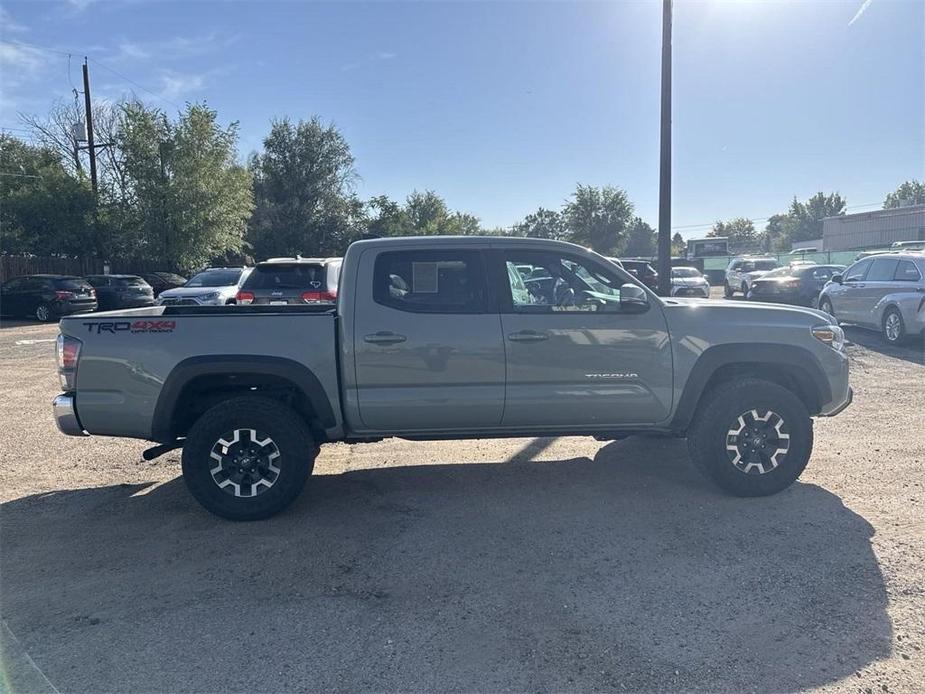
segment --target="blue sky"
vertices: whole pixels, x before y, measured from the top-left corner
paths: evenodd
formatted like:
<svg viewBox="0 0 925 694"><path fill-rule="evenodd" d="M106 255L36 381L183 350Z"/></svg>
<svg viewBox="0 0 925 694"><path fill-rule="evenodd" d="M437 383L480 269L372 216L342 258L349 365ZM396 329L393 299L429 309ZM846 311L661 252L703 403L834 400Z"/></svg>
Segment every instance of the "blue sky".
<svg viewBox="0 0 925 694"><path fill-rule="evenodd" d="M18 112L42 113L55 99L71 99L71 82L79 87L82 56L89 54L94 97L113 99L132 93L173 113L186 100L207 100L224 121L240 121L242 157L258 147L273 117L306 118L314 114L337 125L351 144L359 174L358 194L403 199L412 189L435 189L455 208L476 214L489 226L509 226L540 205L557 209L578 183L625 187L644 220L657 222L660 2L560 3L460 3L158 2L138 0L31 1L2 3L0 58L0 128L21 128ZM759 219L785 209L793 195L804 198L819 190L840 191L855 212L876 207L902 180L925 177L925 4L919 0L834 0L778 2L676 0L674 28L674 125L673 226L689 238L705 234L712 220L741 215Z"/></svg>

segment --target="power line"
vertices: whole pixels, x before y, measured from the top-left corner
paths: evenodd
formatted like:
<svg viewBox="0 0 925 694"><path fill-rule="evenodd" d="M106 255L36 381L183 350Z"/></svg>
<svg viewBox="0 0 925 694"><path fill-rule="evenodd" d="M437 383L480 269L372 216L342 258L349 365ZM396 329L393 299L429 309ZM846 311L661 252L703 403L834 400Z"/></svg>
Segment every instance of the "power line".
<svg viewBox="0 0 925 694"><path fill-rule="evenodd" d="M120 72L96 59L84 56L90 61L126 81L157 99L171 105L180 110L183 108L178 104L139 83ZM70 58L78 51L65 51L13 39L4 39L11 43L64 56L68 58L68 76L70 81Z"/></svg>
<svg viewBox="0 0 925 694"><path fill-rule="evenodd" d="M715 222L677 226L671 227L671 231L687 230L712 227L715 223ZM854 205L845 207L846 212L848 210L858 209L866 207L877 207L881 206L882 202L876 202L874 203L870 203ZM746 218L753 222L768 222L774 215L770 215L765 217L748 217ZM787 214L785 213L774 213L777 214Z"/></svg>
<svg viewBox="0 0 925 694"><path fill-rule="evenodd" d="M136 82L130 78L94 58L86 58L96 65L123 79L154 97L166 103L170 104L179 110L183 110L180 105L153 91Z"/></svg>

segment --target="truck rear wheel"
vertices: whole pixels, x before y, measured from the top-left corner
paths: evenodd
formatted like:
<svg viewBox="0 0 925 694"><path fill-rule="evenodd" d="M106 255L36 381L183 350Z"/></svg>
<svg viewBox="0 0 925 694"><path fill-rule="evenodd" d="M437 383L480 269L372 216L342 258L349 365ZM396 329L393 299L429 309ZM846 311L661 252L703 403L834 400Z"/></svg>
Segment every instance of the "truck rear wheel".
<svg viewBox="0 0 925 694"><path fill-rule="evenodd" d="M688 446L693 463L709 478L725 491L737 496L762 496L776 493L791 485L805 469L812 451L813 441L812 420L803 402L790 391L774 383L755 378L747 378L721 384L706 395L688 432Z"/></svg>
<svg viewBox="0 0 925 694"><path fill-rule="evenodd" d="M242 521L268 518L285 508L298 496L311 472L318 450L307 424L295 411L276 400L254 396L246 396L226 400L206 411L191 427L184 445L182 459L183 476L192 496L209 511L224 518Z"/></svg>

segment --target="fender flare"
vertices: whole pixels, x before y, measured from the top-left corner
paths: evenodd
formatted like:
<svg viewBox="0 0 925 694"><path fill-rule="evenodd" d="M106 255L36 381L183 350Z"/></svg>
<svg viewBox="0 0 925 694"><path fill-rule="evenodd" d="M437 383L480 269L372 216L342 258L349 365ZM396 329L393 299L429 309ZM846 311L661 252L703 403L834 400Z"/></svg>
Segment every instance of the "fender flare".
<svg viewBox="0 0 925 694"><path fill-rule="evenodd" d="M694 415L699 402L710 380L719 369L730 364L753 365L767 365L786 368L790 372L796 371L800 378L800 383L820 406L832 399L831 388L823 366L812 352L805 348L792 345L759 343L735 343L712 346L701 353L691 370L671 422L671 428L680 431L686 430Z"/></svg>
<svg viewBox="0 0 925 694"><path fill-rule="evenodd" d="M288 358L254 355L212 355L186 358L177 364L165 380L156 403L152 424L151 439L161 442L170 442L176 439L173 423L177 403L186 386L196 378L203 376L229 374L250 374L271 375L287 380L300 390L311 404L323 427L328 428L335 426L336 422L330 401L321 383L312 371L302 364Z"/></svg>

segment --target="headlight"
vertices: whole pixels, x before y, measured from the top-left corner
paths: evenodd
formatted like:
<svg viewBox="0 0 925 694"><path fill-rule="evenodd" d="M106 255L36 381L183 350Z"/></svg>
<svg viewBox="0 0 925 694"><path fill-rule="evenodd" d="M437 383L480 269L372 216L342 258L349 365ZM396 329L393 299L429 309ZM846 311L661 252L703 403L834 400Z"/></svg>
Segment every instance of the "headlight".
<svg viewBox="0 0 925 694"><path fill-rule="evenodd" d="M844 332L839 326L833 325L825 325L812 328L812 333L815 338L839 351L843 349L845 342Z"/></svg>
<svg viewBox="0 0 925 694"><path fill-rule="evenodd" d="M220 292L213 292L207 294L197 296L198 301L207 302L217 301L220 297Z"/></svg>

